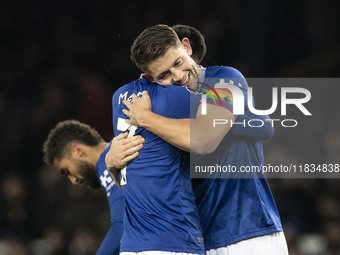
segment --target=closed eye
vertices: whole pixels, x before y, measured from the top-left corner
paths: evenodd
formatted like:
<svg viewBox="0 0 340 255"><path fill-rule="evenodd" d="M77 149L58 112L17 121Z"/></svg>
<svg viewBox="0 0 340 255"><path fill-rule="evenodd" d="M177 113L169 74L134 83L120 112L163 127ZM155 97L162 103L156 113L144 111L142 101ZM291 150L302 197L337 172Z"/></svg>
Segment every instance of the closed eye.
<svg viewBox="0 0 340 255"><path fill-rule="evenodd" d="M163 80L167 78L169 74L167 71L166 73L164 73L158 76L158 80Z"/></svg>
<svg viewBox="0 0 340 255"><path fill-rule="evenodd" d="M174 67L179 67L182 63L181 59L179 59L174 63Z"/></svg>

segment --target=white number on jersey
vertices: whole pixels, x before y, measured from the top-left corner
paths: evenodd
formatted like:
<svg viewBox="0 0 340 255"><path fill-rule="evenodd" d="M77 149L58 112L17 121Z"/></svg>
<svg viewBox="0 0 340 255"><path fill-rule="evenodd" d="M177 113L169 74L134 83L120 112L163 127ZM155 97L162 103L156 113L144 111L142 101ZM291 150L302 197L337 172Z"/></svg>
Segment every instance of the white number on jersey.
<svg viewBox="0 0 340 255"><path fill-rule="evenodd" d="M122 131L124 132L129 131L128 137L130 137L134 135L137 128L137 126L131 125L125 122L126 119L120 118L118 118L117 126L117 130ZM122 169L121 170L121 180L120 182L121 186L127 184L126 171L126 166Z"/></svg>

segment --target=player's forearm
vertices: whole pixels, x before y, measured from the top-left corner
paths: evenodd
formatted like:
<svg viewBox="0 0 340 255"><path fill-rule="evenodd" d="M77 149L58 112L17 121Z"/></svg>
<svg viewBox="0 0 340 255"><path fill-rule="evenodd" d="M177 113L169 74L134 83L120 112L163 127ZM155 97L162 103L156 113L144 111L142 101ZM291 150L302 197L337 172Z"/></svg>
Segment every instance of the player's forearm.
<svg viewBox="0 0 340 255"><path fill-rule="evenodd" d="M208 154L213 152L217 147L229 129L225 126L221 126L213 127L213 122L211 117L203 116L199 117L196 119L170 119L154 113L150 112L140 121L139 125L154 133L163 139L176 147L186 151L190 151L199 154Z"/></svg>
<svg viewBox="0 0 340 255"><path fill-rule="evenodd" d="M190 119L171 119L154 113L150 111L146 114L139 121L139 125L144 128L152 132L174 146L181 149L186 151L190 151Z"/></svg>
<svg viewBox="0 0 340 255"><path fill-rule="evenodd" d="M213 127L213 121L209 118L201 117L203 118L198 118L191 120L190 137L190 141L191 141L190 145L191 149L190 151L197 154L209 154L215 151L225 135L229 130L226 126L219 126Z"/></svg>
<svg viewBox="0 0 340 255"><path fill-rule="evenodd" d="M191 120L191 129L190 127L191 135L190 139L191 141L191 152L199 154L208 154L214 152L224 137L229 131L231 127L230 124L214 125L216 119L223 119L226 123L230 123L230 121L235 119L231 112L226 109L222 107L212 105L208 105L208 110L209 114L205 115L201 115L201 106L199 106L197 113L196 119Z"/></svg>

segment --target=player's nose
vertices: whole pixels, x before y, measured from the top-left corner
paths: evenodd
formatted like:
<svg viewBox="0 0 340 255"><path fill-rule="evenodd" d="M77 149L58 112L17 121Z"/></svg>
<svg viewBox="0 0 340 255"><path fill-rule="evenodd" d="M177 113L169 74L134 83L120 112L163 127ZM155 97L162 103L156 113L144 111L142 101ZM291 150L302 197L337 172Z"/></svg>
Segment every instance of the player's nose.
<svg viewBox="0 0 340 255"><path fill-rule="evenodd" d="M172 74L172 83L175 85L181 85L183 81L184 75L184 71L183 71L179 69L174 68L171 70Z"/></svg>

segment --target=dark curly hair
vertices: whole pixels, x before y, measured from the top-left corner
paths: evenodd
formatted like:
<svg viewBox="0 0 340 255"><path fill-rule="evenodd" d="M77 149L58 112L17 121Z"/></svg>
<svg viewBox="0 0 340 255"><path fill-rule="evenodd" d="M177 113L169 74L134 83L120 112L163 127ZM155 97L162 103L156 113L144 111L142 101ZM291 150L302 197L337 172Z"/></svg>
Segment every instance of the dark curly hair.
<svg viewBox="0 0 340 255"><path fill-rule="evenodd" d="M43 152L44 156L43 159L46 164L52 166L55 159L61 159L70 153L70 150L67 149L71 142L75 141L89 146L95 146L104 141L100 135L95 129L84 123L82 123L76 120L67 120L58 123L55 128L51 130L46 140L43 145Z"/></svg>

